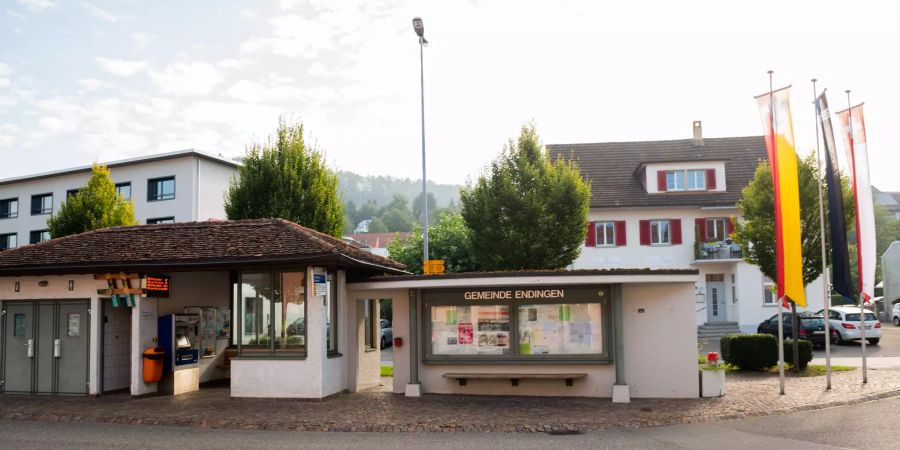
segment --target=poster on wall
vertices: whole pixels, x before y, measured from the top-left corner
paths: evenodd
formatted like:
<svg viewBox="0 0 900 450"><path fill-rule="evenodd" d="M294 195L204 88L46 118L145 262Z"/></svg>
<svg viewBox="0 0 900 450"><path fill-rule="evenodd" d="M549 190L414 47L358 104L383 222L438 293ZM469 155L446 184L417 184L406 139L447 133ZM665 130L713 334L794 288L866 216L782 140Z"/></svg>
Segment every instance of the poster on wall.
<svg viewBox="0 0 900 450"><path fill-rule="evenodd" d="M472 323L458 323L458 343L462 345L469 345L473 343L474 329Z"/></svg>
<svg viewBox="0 0 900 450"><path fill-rule="evenodd" d="M228 339L231 334L231 312L229 307L219 307L216 316L216 321L217 339Z"/></svg>

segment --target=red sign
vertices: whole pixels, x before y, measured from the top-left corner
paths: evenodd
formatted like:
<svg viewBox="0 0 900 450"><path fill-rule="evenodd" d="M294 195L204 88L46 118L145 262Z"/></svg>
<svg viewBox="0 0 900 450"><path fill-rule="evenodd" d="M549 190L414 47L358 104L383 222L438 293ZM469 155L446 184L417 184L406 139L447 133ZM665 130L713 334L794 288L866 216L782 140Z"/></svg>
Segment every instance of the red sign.
<svg viewBox="0 0 900 450"><path fill-rule="evenodd" d="M146 278L146 297L169 298L169 277L160 275L148 275Z"/></svg>

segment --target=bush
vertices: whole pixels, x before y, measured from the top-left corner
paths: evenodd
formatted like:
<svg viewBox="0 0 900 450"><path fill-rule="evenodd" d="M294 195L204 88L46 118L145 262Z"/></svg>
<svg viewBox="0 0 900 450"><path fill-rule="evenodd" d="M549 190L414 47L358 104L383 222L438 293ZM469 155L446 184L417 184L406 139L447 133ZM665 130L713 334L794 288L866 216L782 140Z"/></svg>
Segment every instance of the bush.
<svg viewBox="0 0 900 450"><path fill-rule="evenodd" d="M726 335L721 338L720 343L721 355L724 361L743 370L753 371L766 369L775 365L778 361L777 339L773 336L768 334L741 334L737 335Z"/></svg>
<svg viewBox="0 0 900 450"><path fill-rule="evenodd" d="M799 362L799 370L804 371L813 357L812 343L807 340L801 339L798 340ZM788 363L793 363L793 344L791 339L785 339L783 347L785 362Z"/></svg>

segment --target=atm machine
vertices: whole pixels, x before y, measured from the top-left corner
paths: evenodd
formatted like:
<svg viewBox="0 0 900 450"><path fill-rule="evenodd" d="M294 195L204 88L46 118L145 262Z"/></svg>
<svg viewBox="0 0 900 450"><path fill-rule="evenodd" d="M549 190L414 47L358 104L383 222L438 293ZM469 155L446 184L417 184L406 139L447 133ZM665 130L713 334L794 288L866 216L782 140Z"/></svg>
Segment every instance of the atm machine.
<svg viewBox="0 0 900 450"><path fill-rule="evenodd" d="M164 360L163 375L158 388L160 394L177 395L183 393L199 390L199 374L200 316L195 314L171 314L159 317L158 330L159 346L165 349L166 353Z"/></svg>

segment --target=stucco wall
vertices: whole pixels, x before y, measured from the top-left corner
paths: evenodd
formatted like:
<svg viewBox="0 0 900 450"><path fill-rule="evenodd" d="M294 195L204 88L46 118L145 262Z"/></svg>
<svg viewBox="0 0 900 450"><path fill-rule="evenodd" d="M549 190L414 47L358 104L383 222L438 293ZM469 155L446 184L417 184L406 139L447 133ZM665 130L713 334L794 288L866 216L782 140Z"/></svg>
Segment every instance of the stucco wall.
<svg viewBox="0 0 900 450"><path fill-rule="evenodd" d="M197 215L196 220L203 221L211 219L225 219L224 200L232 177L237 175L237 168L217 163L204 159L199 159L199 180L197 203Z"/></svg>

